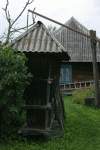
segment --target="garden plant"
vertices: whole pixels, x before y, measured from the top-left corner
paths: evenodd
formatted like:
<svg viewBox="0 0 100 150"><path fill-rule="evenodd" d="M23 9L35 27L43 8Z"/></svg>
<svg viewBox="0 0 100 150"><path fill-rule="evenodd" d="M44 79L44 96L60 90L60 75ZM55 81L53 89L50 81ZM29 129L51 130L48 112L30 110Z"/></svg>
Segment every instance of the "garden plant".
<svg viewBox="0 0 100 150"><path fill-rule="evenodd" d="M93 85L92 83L89 87L89 88L84 87L79 89L75 89L74 93L73 91L73 96L72 100L74 103L78 103L78 104L80 103L84 104L84 99L86 98L90 98L95 97L94 83Z"/></svg>
<svg viewBox="0 0 100 150"><path fill-rule="evenodd" d="M25 117L22 115L20 115L21 109L24 104L25 106L25 102L23 98L23 94L26 86L31 83L30 82L32 77L31 73L28 73L28 69L26 65L25 67L25 62L28 60L25 55L24 53L17 53L19 52L15 49L9 48L3 48L2 43L0 43L0 134L1 132L0 138L11 135L11 133L14 133L22 123L24 121Z"/></svg>

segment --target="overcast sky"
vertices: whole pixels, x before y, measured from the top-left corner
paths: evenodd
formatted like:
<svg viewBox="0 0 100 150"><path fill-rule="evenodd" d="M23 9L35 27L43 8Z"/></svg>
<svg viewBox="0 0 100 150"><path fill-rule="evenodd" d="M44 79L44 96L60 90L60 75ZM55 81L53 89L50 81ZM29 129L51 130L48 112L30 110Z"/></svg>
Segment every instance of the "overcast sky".
<svg viewBox="0 0 100 150"><path fill-rule="evenodd" d="M22 27L26 25L27 21L27 10L29 9L33 10L35 6L36 8L36 12L46 16L59 22L63 23L63 24L69 20L72 16L84 26L88 29L91 30L91 29L96 30L96 33L99 38L100 38L100 0L58 0L34 0L34 2L26 8L26 10L22 16L20 18L17 23L18 23L17 27ZM27 0L9 0L9 11L12 19L15 19L20 12L24 6ZM8 24L7 23L6 19L4 18L5 14L3 10L2 11L2 7L4 8L6 4L6 0L0 0L0 35L2 35L3 31L6 29ZM36 23L39 19L41 21L47 26L51 24L56 27L59 28L60 26L47 20L40 17L36 16ZM29 23L32 23L31 14L30 12L29 15Z"/></svg>

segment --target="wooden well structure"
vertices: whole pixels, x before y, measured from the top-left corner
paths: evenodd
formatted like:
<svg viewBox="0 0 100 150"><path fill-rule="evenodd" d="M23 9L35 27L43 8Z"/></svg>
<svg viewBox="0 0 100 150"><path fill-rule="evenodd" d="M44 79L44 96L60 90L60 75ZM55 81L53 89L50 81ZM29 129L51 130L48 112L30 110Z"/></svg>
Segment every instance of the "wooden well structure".
<svg viewBox="0 0 100 150"><path fill-rule="evenodd" d="M47 134L51 132L52 126L54 122L54 121L59 124L59 128L63 131L63 126L65 115L64 106L61 94L60 93L59 83L60 71L61 60L69 60L69 57L63 46L58 42L40 21L38 21L34 26L7 45L8 47L12 46L12 48L17 48L19 52L24 52L28 60L26 64L28 67L33 76L32 80L29 86L26 88L24 93L24 97L26 101L26 106L23 107L26 109L26 116L27 120L26 121L22 127L18 132L19 133L23 133L24 136L31 135L43 134Z"/></svg>

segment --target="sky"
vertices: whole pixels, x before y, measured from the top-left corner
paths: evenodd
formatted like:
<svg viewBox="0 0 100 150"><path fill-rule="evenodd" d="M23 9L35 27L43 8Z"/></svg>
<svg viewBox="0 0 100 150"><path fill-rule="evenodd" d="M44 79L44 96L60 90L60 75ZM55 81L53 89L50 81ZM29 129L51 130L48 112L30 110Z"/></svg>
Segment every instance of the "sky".
<svg viewBox="0 0 100 150"><path fill-rule="evenodd" d="M16 23L17 23L16 27L23 27L27 25L27 15L28 9L32 10L35 8L36 8L35 10L36 12L48 17L61 23L66 23L72 16L79 22L89 30L94 30L96 31L96 35L100 38L100 0L58 0L34 0L32 4L28 5L28 6L25 11L20 18ZM9 5L8 7L11 18L14 20L18 15L26 4L27 0L9 0ZM1 36L8 26L8 24L5 18L5 14L3 9L1 8L5 8L7 0L0 0L0 36ZM37 15L35 21L42 21L47 28L48 26L49 25L56 26L58 30L58 28L61 26L38 16ZM29 13L29 24L33 23L32 22L32 13ZM17 34L14 36L18 36L18 32Z"/></svg>

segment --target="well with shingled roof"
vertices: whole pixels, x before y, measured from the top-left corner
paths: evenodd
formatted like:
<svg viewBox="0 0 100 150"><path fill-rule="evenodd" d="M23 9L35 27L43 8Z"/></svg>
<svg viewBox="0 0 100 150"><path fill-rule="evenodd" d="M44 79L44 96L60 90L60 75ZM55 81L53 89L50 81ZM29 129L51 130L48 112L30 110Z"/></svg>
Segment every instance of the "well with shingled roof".
<svg viewBox="0 0 100 150"><path fill-rule="evenodd" d="M61 132L59 130L54 132L54 129L52 132L52 127L54 122L59 125L59 129L63 130L63 126L65 114L63 101L60 93L59 84L60 71L61 61L64 60L68 61L70 58L65 49L57 40L46 28L42 22L38 21L36 24L7 45L7 47L17 48L19 52L24 52L28 59L27 63L25 64L28 66L29 72L31 72L33 76L33 78L30 84L25 90L24 94L24 98L26 101L26 106L22 107L27 110L25 111L27 112L26 121L23 126L19 129L18 133L23 133L24 136L31 135L40 134L59 133Z"/></svg>

